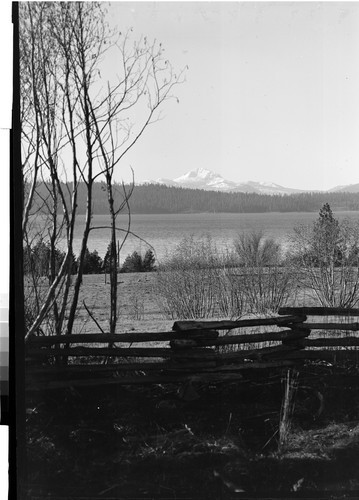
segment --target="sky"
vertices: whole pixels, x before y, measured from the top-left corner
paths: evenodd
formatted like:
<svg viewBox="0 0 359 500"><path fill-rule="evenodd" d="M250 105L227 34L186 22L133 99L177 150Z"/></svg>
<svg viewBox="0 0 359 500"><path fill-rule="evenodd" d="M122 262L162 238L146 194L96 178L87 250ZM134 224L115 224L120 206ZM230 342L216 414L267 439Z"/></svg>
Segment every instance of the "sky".
<svg viewBox="0 0 359 500"><path fill-rule="evenodd" d="M108 8L110 22L121 30L132 27L135 39L143 35L161 42L172 65L179 70L188 65L185 82L176 88L179 105L175 100L165 103L162 120L150 128L123 161L116 179L126 178L131 164L137 181L156 179L162 177L173 179L189 171L200 167L215 171L227 179L239 182L248 180L271 182L299 189L324 189L359 182L359 2L330 2L112 2ZM105 63L109 68L117 65L110 57Z"/></svg>
<svg viewBox="0 0 359 500"><path fill-rule="evenodd" d="M215 171L227 179L239 182L251 180L277 183L287 187L302 189L325 189L359 182L358 168L359 158L359 2L150 2L122 2L105 3L110 24L123 32L133 26L133 38L144 36L161 41L166 55L176 70L186 67L186 81L175 89L179 102L167 101L162 109L162 120L152 125L120 164L116 180L130 179L130 166L134 169L136 181L174 178L199 167ZM11 118L11 101L2 90L1 115ZM104 61L109 77L116 72L116 60L111 57ZM5 51L5 56L11 56L10 51Z"/></svg>

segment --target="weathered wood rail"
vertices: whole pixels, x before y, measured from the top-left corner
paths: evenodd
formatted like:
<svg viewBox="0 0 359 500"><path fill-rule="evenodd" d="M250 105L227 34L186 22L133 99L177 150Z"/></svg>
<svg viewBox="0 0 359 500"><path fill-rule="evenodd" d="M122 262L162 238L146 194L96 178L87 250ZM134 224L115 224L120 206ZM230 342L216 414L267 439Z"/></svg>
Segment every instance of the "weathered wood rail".
<svg viewBox="0 0 359 500"><path fill-rule="evenodd" d="M189 380L195 380L204 382L234 380L241 379L243 370L289 367L298 363L297 359L288 359L288 353L304 350L304 339L309 336L310 330L304 326L305 316L296 314L269 318L247 319L236 321L176 321L170 332L134 332L114 335L98 334L67 335L43 337L35 337L27 344L27 388L33 390L71 386L86 386L102 384L122 384L173 383ZM270 331L253 333L255 327L273 327ZM240 333L242 329L246 329L248 333ZM132 344L146 344L136 347Z"/></svg>
<svg viewBox="0 0 359 500"><path fill-rule="evenodd" d="M323 360L333 362L346 360L359 363L359 336L352 336L351 332L359 331L359 320L355 320L359 315L359 308L353 308L306 307L284 307L279 309L278 315L302 314L308 317L305 323L305 327L309 328L311 332L310 336L303 341L305 348L299 352L289 354L287 359L319 360ZM313 320L313 317L319 317L321 321Z"/></svg>
<svg viewBox="0 0 359 500"><path fill-rule="evenodd" d="M169 332L134 332L110 335L104 334L88 334L35 337L27 344L27 389L34 390L79 386L110 384L125 385L130 384L175 383L189 381L209 382L232 381L241 379L247 370L293 367L306 360L325 360L332 361L344 359L359 362L359 338L350 333L359 331L359 322L352 319L359 316L359 309L317 308L285 308L278 310L279 317L247 319L235 321L176 321ZM265 332L252 331L260 327L275 327ZM308 321L308 317L327 318L322 321Z"/></svg>

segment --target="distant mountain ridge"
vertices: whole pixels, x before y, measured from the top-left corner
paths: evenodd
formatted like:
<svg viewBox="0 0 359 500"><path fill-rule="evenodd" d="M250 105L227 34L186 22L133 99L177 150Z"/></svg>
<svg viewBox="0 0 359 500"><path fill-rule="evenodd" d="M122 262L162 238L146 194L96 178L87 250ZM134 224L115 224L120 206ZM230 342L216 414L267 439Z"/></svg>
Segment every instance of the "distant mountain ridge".
<svg viewBox="0 0 359 500"><path fill-rule="evenodd" d="M359 193L359 183L355 183L357 184L353 184L341 186L337 186L327 191L328 192L342 192L355 193Z"/></svg>
<svg viewBox="0 0 359 500"><path fill-rule="evenodd" d="M200 213L254 213L277 212L318 212L324 203L329 203L333 211L359 211L359 197L357 192L312 192L294 193L289 195L275 194L265 194L238 192L229 192L187 188L179 185L175 186L169 186L159 183L137 184L129 200L131 214L157 214ZM108 200L104 182L94 182L92 197L94 215L108 214ZM51 207L51 203L44 205L44 201L49 200L49 186L44 182L40 182L37 187L34 203L34 213L37 209L41 212ZM77 214L86 214L87 198L87 189L85 183L80 182L78 186L77 201ZM130 185L123 186L117 183L116 190L115 209L124 203L125 193L130 192ZM70 193L72 188L72 183L61 183L67 206L71 205Z"/></svg>
<svg viewBox="0 0 359 500"><path fill-rule="evenodd" d="M215 191L230 192L254 193L261 194L290 194L312 192L309 190L303 190L285 187L275 183L250 181L244 182L236 182L225 179L217 173L203 168L199 168L189 171L183 175L174 179L164 178L159 178L154 181L145 181L149 183L162 184L169 186ZM359 193L359 183L345 186L338 186L324 192L344 192ZM312 190L314 191L319 192L318 190Z"/></svg>

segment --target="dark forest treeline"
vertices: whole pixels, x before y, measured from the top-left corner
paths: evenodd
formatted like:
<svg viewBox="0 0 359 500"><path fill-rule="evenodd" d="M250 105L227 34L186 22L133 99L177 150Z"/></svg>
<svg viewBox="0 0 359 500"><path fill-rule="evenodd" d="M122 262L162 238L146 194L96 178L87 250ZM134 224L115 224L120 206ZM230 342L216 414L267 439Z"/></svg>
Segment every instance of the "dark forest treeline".
<svg viewBox="0 0 359 500"><path fill-rule="evenodd" d="M329 203L334 211L347 210L359 210L359 193L341 193L310 192L287 195L271 195L251 193L227 193L177 187L172 187L156 184L136 185L130 200L131 213L186 213L207 212L240 213L289 212L317 212L324 203ZM94 214L108 214L108 205L106 191L104 184L99 182L94 184L93 197L93 204ZM84 214L86 203L86 189L80 184L78 198L78 214ZM118 184L116 199L118 205L124 200L124 187L128 192L131 187ZM39 191L42 197L46 199L46 184L42 183L39 187Z"/></svg>

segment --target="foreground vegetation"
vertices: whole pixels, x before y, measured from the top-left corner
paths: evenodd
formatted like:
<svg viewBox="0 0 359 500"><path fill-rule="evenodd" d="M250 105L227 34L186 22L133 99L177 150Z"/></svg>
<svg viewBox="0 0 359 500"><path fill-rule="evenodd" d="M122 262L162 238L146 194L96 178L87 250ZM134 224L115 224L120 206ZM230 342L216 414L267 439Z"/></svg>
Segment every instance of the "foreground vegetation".
<svg viewBox="0 0 359 500"><path fill-rule="evenodd" d="M327 498L332 494L349 496L359 490L359 431L357 410L359 406L358 392L359 374L357 367L312 365L302 368L296 378L295 397L292 401L291 415L284 434L280 434L285 388L286 373L268 372L245 379L241 382L202 386L197 384L192 387L160 386L65 390L54 393L27 396L28 486L29 497L40 496L111 498L232 498L235 494L257 497L266 495L306 497L321 494Z"/></svg>

